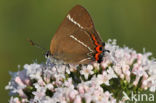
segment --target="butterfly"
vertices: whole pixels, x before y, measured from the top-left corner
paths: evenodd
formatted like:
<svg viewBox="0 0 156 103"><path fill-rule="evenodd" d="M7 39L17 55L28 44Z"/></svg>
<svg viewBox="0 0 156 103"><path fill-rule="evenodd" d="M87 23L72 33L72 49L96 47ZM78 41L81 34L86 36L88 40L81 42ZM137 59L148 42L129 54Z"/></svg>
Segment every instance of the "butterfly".
<svg viewBox="0 0 156 103"><path fill-rule="evenodd" d="M69 11L61 24L54 35L51 41L50 48L50 52L51 56L60 60L62 60L67 63L76 64L87 64L92 62L93 61L97 61L98 63L102 62L103 57L105 52L110 52L104 48L105 44L102 40L100 36L96 31L91 17L86 9L80 5L77 5L74 7Z"/></svg>

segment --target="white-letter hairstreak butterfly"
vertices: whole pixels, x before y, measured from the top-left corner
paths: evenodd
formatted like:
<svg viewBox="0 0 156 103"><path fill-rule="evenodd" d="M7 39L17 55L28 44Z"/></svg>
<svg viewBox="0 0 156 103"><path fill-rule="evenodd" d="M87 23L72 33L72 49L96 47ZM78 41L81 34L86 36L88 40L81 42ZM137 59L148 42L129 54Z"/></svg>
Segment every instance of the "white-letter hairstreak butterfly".
<svg viewBox="0 0 156 103"><path fill-rule="evenodd" d="M87 64L93 61L101 62L104 54L106 50L104 48L104 43L96 31L92 20L89 14L85 8L79 5L77 5L71 9L66 16L51 40L50 49L49 53L51 57L56 59L64 61L65 63L76 64Z"/></svg>

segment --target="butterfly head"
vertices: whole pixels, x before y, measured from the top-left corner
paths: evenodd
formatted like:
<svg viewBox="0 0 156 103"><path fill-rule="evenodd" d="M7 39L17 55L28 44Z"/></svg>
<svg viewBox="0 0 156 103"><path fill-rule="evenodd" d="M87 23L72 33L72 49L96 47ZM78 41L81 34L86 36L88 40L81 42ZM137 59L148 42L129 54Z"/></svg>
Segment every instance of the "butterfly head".
<svg viewBox="0 0 156 103"><path fill-rule="evenodd" d="M49 52L48 50L45 54L46 59L47 58L51 56L50 50Z"/></svg>

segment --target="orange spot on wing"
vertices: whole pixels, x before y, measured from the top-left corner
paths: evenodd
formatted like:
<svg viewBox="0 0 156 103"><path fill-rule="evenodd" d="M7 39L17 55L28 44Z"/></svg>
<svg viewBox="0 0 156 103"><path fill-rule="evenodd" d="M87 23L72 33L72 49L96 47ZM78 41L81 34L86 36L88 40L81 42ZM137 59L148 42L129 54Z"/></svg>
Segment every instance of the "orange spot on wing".
<svg viewBox="0 0 156 103"><path fill-rule="evenodd" d="M94 35L93 34L91 35L93 40L94 40L94 44L96 45L96 50L97 54L96 52L95 57L96 61L100 60L99 59L99 55L103 52L100 50L100 46L101 47L103 46L99 44L98 43Z"/></svg>
<svg viewBox="0 0 156 103"><path fill-rule="evenodd" d="M93 40L94 40L95 45L98 46L99 45L94 35L93 34L91 35Z"/></svg>
<svg viewBox="0 0 156 103"><path fill-rule="evenodd" d="M100 60L99 59L99 57L100 53L96 53L95 56L96 61Z"/></svg>
<svg viewBox="0 0 156 103"><path fill-rule="evenodd" d="M101 52L100 47L101 47L103 46L99 45L96 47L96 51L99 53L102 53L102 50Z"/></svg>

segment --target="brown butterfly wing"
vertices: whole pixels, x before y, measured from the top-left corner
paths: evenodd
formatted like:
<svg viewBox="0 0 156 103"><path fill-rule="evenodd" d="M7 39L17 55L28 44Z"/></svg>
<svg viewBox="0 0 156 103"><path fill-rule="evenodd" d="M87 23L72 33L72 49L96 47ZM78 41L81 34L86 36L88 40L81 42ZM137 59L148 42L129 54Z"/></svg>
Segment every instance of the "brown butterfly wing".
<svg viewBox="0 0 156 103"><path fill-rule="evenodd" d="M60 59L68 63L79 64L86 64L92 61L93 59L93 54L95 54L95 46L94 42L91 37L91 34L94 34L96 38L100 43L101 41L101 40L94 28L93 22L86 9L79 5L78 5L71 9L59 27L52 39L50 47L50 51L53 56L58 59Z"/></svg>
<svg viewBox="0 0 156 103"><path fill-rule="evenodd" d="M74 20L82 26L80 27L84 27L82 28L87 31L91 34L94 34L96 38L100 45L102 42L102 40L98 34L95 29L94 24L91 17L86 9L80 5L77 5L71 9L67 15L67 17L69 13L70 17L72 17L73 21Z"/></svg>

